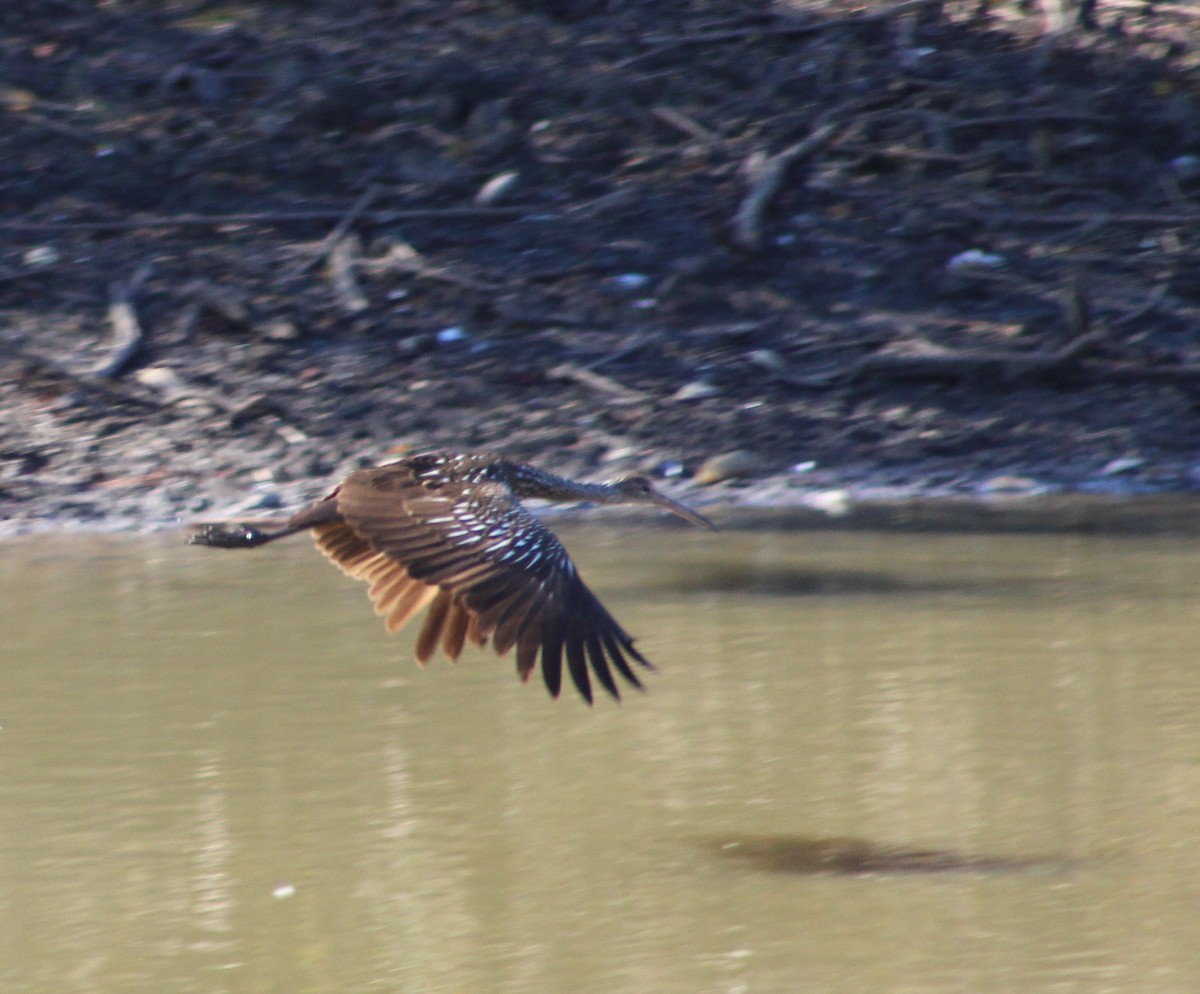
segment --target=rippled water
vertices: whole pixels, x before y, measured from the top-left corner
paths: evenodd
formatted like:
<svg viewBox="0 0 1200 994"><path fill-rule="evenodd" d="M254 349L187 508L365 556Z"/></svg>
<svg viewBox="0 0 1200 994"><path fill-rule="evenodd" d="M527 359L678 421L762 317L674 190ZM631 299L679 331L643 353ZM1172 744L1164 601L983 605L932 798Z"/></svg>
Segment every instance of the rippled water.
<svg viewBox="0 0 1200 994"><path fill-rule="evenodd" d="M1200 969L1200 610L1200 542L1192 538L629 530L623 527L559 529L594 587L659 666L645 693L589 707L518 684L509 663L475 651L458 665L412 666L410 633L387 637L362 593L302 541L242 554L187 548L175 538L38 538L0 545L0 991L17 992L531 992L697 994L704 992L1193 992Z"/></svg>

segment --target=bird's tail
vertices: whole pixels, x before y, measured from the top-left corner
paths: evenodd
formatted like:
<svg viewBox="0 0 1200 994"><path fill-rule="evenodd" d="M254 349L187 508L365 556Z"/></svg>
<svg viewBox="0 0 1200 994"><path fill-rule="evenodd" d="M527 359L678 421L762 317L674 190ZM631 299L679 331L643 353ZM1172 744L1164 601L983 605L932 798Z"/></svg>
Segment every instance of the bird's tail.
<svg viewBox="0 0 1200 994"><path fill-rule="evenodd" d="M252 548L293 534L304 529L285 522L259 519L217 522L192 525L189 529L188 544L200 545L230 549Z"/></svg>

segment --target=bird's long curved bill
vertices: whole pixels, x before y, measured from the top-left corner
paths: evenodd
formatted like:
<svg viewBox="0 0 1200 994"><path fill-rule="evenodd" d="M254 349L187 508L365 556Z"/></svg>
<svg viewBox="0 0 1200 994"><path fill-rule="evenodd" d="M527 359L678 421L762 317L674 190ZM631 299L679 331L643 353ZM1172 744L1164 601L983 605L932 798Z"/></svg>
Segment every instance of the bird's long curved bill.
<svg viewBox="0 0 1200 994"><path fill-rule="evenodd" d="M684 505L660 493L656 493L653 498L655 503L662 508L671 512L691 523L713 531L717 531L717 526L704 516Z"/></svg>

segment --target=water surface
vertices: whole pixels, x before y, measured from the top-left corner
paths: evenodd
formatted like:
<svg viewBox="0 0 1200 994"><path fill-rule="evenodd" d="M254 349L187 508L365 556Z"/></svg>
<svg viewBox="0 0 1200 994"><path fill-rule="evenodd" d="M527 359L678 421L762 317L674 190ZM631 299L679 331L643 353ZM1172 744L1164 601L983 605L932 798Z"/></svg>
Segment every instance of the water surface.
<svg viewBox="0 0 1200 994"><path fill-rule="evenodd" d="M185 547L176 539L43 537L4 544L0 582L0 991L17 992L552 992L605 993L1193 991L1200 972L1200 570L1200 539L1163 536L928 535L558 527L595 589L658 665L645 693L588 706L517 683L510 662L473 650L457 665L413 666L411 632L388 637L356 585L300 541L240 554Z"/></svg>

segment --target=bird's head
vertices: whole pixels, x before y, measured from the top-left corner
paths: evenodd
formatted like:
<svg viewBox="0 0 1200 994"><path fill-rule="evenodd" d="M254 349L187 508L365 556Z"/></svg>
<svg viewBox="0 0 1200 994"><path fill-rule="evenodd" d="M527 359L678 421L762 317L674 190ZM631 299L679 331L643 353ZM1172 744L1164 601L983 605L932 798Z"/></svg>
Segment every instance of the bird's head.
<svg viewBox="0 0 1200 994"><path fill-rule="evenodd" d="M618 479L611 485L621 502L654 504L692 523L716 531L716 526L704 516L658 491L649 478L643 475L636 475Z"/></svg>

